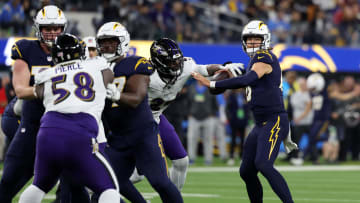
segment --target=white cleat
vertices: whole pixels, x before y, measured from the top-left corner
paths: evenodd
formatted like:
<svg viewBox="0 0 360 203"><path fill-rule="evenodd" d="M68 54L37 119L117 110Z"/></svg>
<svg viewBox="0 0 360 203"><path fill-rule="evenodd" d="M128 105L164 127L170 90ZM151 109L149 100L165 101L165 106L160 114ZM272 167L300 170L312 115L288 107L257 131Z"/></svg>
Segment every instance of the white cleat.
<svg viewBox="0 0 360 203"><path fill-rule="evenodd" d="M291 158L290 161L291 164L295 166L302 166L304 162L305 161L301 158Z"/></svg>

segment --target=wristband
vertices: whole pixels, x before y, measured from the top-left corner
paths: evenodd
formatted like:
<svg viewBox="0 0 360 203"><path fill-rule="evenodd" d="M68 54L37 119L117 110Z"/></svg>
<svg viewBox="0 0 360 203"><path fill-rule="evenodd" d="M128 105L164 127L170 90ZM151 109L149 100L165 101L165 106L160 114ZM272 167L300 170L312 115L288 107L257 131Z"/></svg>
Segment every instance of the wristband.
<svg viewBox="0 0 360 203"><path fill-rule="evenodd" d="M210 81L210 88L215 88L216 81Z"/></svg>

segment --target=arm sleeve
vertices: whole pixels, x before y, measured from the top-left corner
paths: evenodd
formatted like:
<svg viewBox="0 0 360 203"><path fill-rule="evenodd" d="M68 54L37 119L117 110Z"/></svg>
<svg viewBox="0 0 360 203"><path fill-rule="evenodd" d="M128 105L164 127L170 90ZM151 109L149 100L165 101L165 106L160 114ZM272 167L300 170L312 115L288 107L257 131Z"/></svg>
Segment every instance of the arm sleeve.
<svg viewBox="0 0 360 203"><path fill-rule="evenodd" d="M192 67L192 71L193 69L196 73L197 72L203 76L208 77L209 75L207 70L207 66L209 65L201 65L196 63L194 59L190 57L186 57L185 61L186 60L190 62L187 63L190 63Z"/></svg>
<svg viewBox="0 0 360 203"><path fill-rule="evenodd" d="M209 65L201 65L195 64L195 71L202 75L203 76L208 77L209 75L207 70L207 66Z"/></svg>
<svg viewBox="0 0 360 203"><path fill-rule="evenodd" d="M245 74L245 75L228 79L220 81L216 81L215 84L215 88L232 89L236 89L248 86L253 82L257 80L258 78L256 72L252 70Z"/></svg>

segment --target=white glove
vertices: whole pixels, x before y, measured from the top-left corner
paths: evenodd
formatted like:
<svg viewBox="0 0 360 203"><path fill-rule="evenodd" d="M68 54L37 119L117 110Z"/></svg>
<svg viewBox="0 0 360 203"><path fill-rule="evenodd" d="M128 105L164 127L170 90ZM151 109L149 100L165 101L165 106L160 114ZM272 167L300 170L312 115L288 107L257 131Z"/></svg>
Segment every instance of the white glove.
<svg viewBox="0 0 360 203"><path fill-rule="evenodd" d="M237 77L243 74L244 71L245 73L245 67L243 63L229 63L231 64L227 64L223 67L225 67L225 69L230 71L234 77Z"/></svg>
<svg viewBox="0 0 360 203"><path fill-rule="evenodd" d="M289 132L288 135L283 141L286 153L289 153L294 150L297 150L298 148L297 144L292 141L291 136L291 132L289 128Z"/></svg>
<svg viewBox="0 0 360 203"><path fill-rule="evenodd" d="M115 84L111 83L107 85L106 94L106 98L107 98L113 101L114 102L119 100L121 95L121 93L118 88L117 88Z"/></svg>

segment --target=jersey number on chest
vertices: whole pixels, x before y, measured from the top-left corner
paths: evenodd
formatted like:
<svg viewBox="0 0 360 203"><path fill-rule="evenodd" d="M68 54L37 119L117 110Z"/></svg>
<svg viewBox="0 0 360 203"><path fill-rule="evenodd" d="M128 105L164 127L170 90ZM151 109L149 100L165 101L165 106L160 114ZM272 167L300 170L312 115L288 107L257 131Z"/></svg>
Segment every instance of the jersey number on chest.
<svg viewBox="0 0 360 203"><path fill-rule="evenodd" d="M123 92L125 87L126 81L126 76L122 76L114 78L114 81L113 82L116 86L120 92ZM118 107L119 105L117 103L113 102L112 105L112 107Z"/></svg>
<svg viewBox="0 0 360 203"><path fill-rule="evenodd" d="M78 87L74 90L73 94L79 99L86 102L89 102L95 99L95 91L92 89L94 82L93 78L87 73L85 72L80 72L73 76L73 83ZM54 77L51 79L52 83L52 91L53 95L60 94L54 102L54 106L55 105L67 99L70 95L70 91L64 88L58 88L57 85L63 83L65 83L67 79L67 75L63 74L65 75L61 75Z"/></svg>

